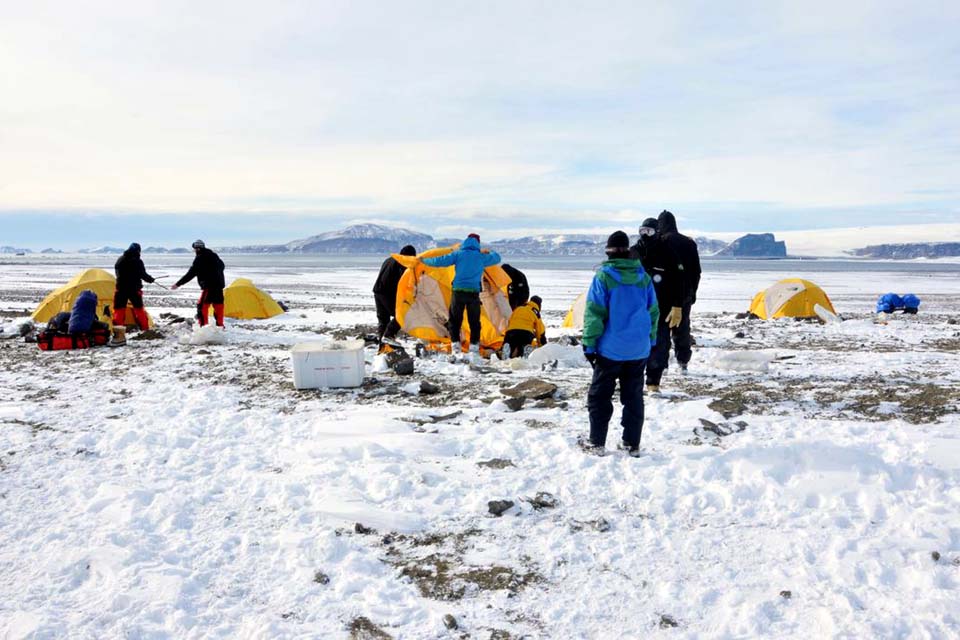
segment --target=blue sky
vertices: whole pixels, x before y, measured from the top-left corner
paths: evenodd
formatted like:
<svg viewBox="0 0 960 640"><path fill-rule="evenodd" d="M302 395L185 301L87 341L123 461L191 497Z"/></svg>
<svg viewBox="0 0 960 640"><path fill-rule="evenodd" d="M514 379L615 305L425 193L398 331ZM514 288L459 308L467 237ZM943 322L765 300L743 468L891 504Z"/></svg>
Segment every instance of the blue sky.
<svg viewBox="0 0 960 640"><path fill-rule="evenodd" d="M77 247L105 244L179 244L200 236L219 244L285 241L365 220L408 226L442 236L458 236L473 228L498 237L557 231L608 232L669 207L687 228L708 233L960 221L960 4L854 2L683 3L453 2L114 3L32 2L6 7L0 38L0 245Z"/></svg>

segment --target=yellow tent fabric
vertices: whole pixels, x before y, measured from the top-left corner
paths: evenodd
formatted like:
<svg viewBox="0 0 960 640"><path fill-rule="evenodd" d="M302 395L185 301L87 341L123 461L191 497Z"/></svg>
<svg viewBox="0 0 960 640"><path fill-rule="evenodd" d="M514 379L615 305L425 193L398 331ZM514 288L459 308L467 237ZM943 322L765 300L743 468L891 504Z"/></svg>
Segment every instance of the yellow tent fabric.
<svg viewBox="0 0 960 640"><path fill-rule="evenodd" d="M445 351L450 350L450 334L447 326L452 289L452 283L455 273L455 267L429 267L418 261L418 258L427 258L448 254L460 245L438 248L424 252L415 257L392 254L393 258L407 268L398 285L396 312L397 321L406 333L425 342L428 348ZM508 274L498 265L485 268L480 296L481 302L481 327L480 346L488 351L502 348L503 339L512 311L505 291L511 280ZM465 316L461 332L461 341L469 344L469 327Z"/></svg>
<svg viewBox="0 0 960 640"><path fill-rule="evenodd" d="M224 316L240 319L265 319L284 313L283 309L279 305L272 297L256 287L250 279L244 278L237 278L224 291Z"/></svg>
<svg viewBox="0 0 960 640"><path fill-rule="evenodd" d="M814 308L817 304L834 314L837 313L825 292L818 286L812 282L802 279L785 279L756 294L750 306L750 312L762 319L769 319L785 317L806 318L818 317Z"/></svg>
<svg viewBox="0 0 960 640"><path fill-rule="evenodd" d="M568 311L561 327L565 328L582 329L583 326L586 302L586 292L579 295L575 300Z"/></svg>
<svg viewBox="0 0 960 640"><path fill-rule="evenodd" d="M112 325L112 317L103 314L105 304L112 307L116 283L115 276L102 269L92 268L79 273L64 285L48 294L32 314L33 320L40 323L47 322L58 313L71 310L76 297L84 290L91 290L98 296L98 320ZM129 327L136 324L132 311L132 306L128 305L125 322ZM152 317L149 326L153 326Z"/></svg>

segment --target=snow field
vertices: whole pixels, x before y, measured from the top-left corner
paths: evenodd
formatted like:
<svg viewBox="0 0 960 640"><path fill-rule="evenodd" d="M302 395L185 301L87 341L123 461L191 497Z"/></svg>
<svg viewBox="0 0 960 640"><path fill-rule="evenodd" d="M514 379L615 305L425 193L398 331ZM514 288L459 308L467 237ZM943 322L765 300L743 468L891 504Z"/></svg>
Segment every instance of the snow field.
<svg viewBox="0 0 960 640"><path fill-rule="evenodd" d="M167 340L131 342L125 349L49 354L17 341L0 341L0 566L0 636L15 638L341 638L361 615L395 638L458 638L442 622L448 612L471 637L611 638L670 637L956 637L960 541L960 440L954 395L960 382L957 332L935 304L916 318L897 317L881 326L864 316L826 327L794 322L748 323L710 309L751 295L755 284L706 275L694 324L698 345L689 377L668 372L661 396L647 397L642 459L611 451L619 438L615 412L605 457L584 456L574 441L588 430L584 402L590 371L558 349L556 369L493 367L489 374L440 360L418 360L414 381L428 378L444 387L438 397L404 393L411 380L371 369L372 383L359 390L295 392L290 384L289 345L376 322L367 293L375 273L365 269L338 272L261 274L254 281L296 304L290 313L263 323L229 322L225 344L183 346L186 328L161 326ZM548 331L554 334L567 304L589 281L589 271L563 277L532 270L531 289L544 297ZM559 385L557 402L510 412L500 400L499 387L536 376ZM850 276L836 279L838 310L856 309L870 284ZM440 575L443 561L457 577L452 591L424 591L423 570ZM495 566L511 570L512 587L492 588L473 574ZM146 300L151 310L189 315L192 309L167 294ZM928 295L953 296L955 281L926 281ZM18 281L0 276L5 298L25 297ZM914 406L928 384L946 404ZM537 509L529 500L541 491L555 495L557 506ZM488 514L488 500L515 502L499 519ZM706 428L739 422L746 428L721 437ZM59 274L34 273L35 281L56 282ZM502 469L477 464L508 459ZM428 417L457 413L434 424ZM378 533L356 532L356 522Z"/></svg>

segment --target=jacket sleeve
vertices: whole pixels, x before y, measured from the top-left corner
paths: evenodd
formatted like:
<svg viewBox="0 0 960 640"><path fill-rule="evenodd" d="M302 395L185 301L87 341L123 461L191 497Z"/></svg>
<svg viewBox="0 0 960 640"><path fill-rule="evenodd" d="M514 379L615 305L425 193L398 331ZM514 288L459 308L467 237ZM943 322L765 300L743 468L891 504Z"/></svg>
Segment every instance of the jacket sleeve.
<svg viewBox="0 0 960 640"><path fill-rule="evenodd" d="M457 261L460 252L457 250L445 255L429 258L422 259L422 262L428 266L435 267L444 267L453 266Z"/></svg>
<svg viewBox="0 0 960 640"><path fill-rule="evenodd" d="M650 318L650 342L651 346L656 344L660 314L657 296L653 283L650 281L647 287L647 297L648 303L647 308Z"/></svg>
<svg viewBox="0 0 960 640"><path fill-rule="evenodd" d="M500 263L502 257L495 251L491 250L487 253L481 253L482 258L484 267L492 266Z"/></svg>
<svg viewBox="0 0 960 640"><path fill-rule="evenodd" d="M146 272L144 263L140 259L139 264L140 275L141 279L149 283L151 283L156 280Z"/></svg>
<svg viewBox="0 0 960 640"><path fill-rule="evenodd" d="M196 276L197 272L197 260L196 258L188 271L181 279L177 281L176 286L179 287L185 284L191 280Z"/></svg>
<svg viewBox="0 0 960 640"><path fill-rule="evenodd" d="M541 347L547 343L546 330L545 325L542 320L538 317L536 326L537 332L537 336Z"/></svg>
<svg viewBox="0 0 960 640"><path fill-rule="evenodd" d="M584 315L584 324L582 340L585 349L589 352L595 351L599 339L604 332L608 316L609 294L608 290L600 275L596 275L593 280L588 291Z"/></svg>
<svg viewBox="0 0 960 640"><path fill-rule="evenodd" d="M691 247L691 270L688 276L688 285L686 293L686 297L687 303L691 305L695 303L702 272L701 267L698 249L694 241Z"/></svg>

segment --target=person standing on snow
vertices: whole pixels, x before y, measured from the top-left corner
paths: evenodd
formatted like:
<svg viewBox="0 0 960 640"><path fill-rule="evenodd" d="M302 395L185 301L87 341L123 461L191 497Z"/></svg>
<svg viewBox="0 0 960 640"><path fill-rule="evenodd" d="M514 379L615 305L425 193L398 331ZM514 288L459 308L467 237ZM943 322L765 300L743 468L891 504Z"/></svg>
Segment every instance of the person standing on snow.
<svg viewBox="0 0 960 640"><path fill-rule="evenodd" d="M199 326L206 326L210 307L212 304L217 327L224 327L224 294L223 290L225 286L224 271L225 265L216 253L206 247L202 240L197 240L191 245L195 252L195 258L189 271L170 288L175 290L196 277L201 290L201 295L197 304Z"/></svg>
<svg viewBox="0 0 960 640"><path fill-rule="evenodd" d="M455 266L455 276L452 284L453 292L449 312L449 327L452 347L460 344L460 335L464 312L466 312L470 333L470 352L479 355L480 325L481 304L479 295L481 290L483 273L485 268L499 263L501 259L497 252L480 248L480 236L472 232L461 244L458 249L446 255L422 259L423 264L433 267Z"/></svg>
<svg viewBox="0 0 960 640"><path fill-rule="evenodd" d="M547 343L544 323L541 318L541 309L542 299L538 296L532 296L528 302L516 308L511 315L504 337L503 356L511 358L523 356L524 348L536 341L539 347Z"/></svg>
<svg viewBox="0 0 960 640"><path fill-rule="evenodd" d="M128 302L132 303L134 317L137 326L142 332L149 328L149 320L145 310L142 296L143 282L153 283L155 279L146 272L144 264L141 258L141 246L137 243L132 243L115 262L116 287L113 302L114 343L118 345L125 343L125 338L118 334L115 328L124 328Z"/></svg>
<svg viewBox="0 0 960 640"><path fill-rule="evenodd" d="M646 254L642 262L652 275L661 307L670 311L660 321L656 344L647 363L646 383L649 391L658 393L663 373L668 367L670 346L672 338L676 358L682 373L686 371L692 355L690 327L690 315L692 306L696 301L696 295L701 276L701 269L697 245L692 239L678 232L675 218L671 212L664 210L656 220L656 234L653 240L644 246ZM652 219L647 219L641 227L641 245L649 237L644 230Z"/></svg>
<svg viewBox="0 0 960 640"><path fill-rule="evenodd" d="M644 418L643 389L644 367L656 337L659 314L658 302L652 281L638 259L631 257L628 235L619 230L608 237L606 251L608 258L594 277L587 295L582 343L584 353L594 370L587 401L590 423L589 439L580 443L587 452L603 454L609 423L613 413L612 398L618 380L620 384L620 400L623 407L621 422L623 429L620 447L626 449L633 458L639 456L639 446Z"/></svg>
<svg viewBox="0 0 960 640"><path fill-rule="evenodd" d="M399 282L406 268L392 257L388 257L382 264L380 271L373 288L378 324L378 342L382 343L384 339L394 339L401 327L396 319L396 299ZM406 256L415 256L417 252L413 245L406 245L400 250L400 254Z"/></svg>
<svg viewBox="0 0 960 640"><path fill-rule="evenodd" d="M529 298L529 291L527 279L524 273L509 264L503 264L502 268L511 279L510 283L507 290L510 307L514 310L528 302Z"/></svg>

